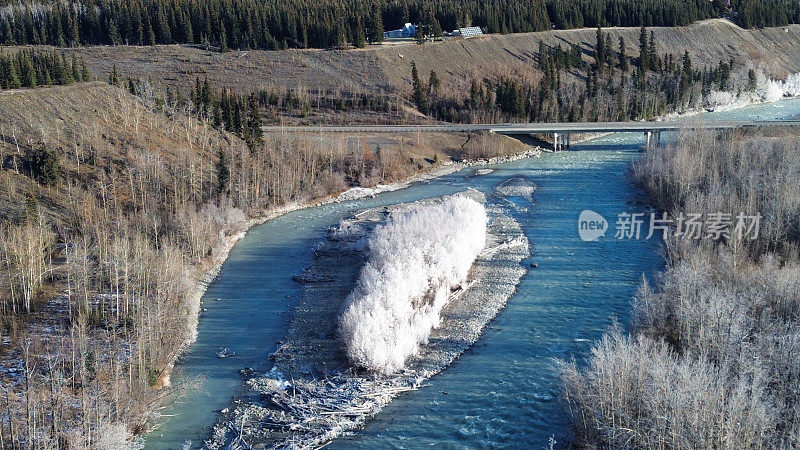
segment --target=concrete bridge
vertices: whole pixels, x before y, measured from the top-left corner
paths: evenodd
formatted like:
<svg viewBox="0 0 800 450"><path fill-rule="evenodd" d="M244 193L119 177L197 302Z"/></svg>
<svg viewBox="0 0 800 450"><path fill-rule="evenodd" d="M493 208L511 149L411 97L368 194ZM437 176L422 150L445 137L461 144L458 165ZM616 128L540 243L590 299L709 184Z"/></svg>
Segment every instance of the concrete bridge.
<svg viewBox="0 0 800 450"><path fill-rule="evenodd" d="M428 132L479 132L484 131L508 135L526 134L531 135L547 135L552 139L554 150L560 150L570 147L572 133L638 132L644 134L647 147L657 145L660 141L660 133L666 131L677 131L687 129L702 129L717 130L771 126L790 127L800 127L800 120L782 120L706 121L699 120L679 122L670 121L612 122L539 123L461 124L403 125L359 125L337 126L263 126L263 131L267 134L276 134L284 132L327 133L405 133Z"/></svg>

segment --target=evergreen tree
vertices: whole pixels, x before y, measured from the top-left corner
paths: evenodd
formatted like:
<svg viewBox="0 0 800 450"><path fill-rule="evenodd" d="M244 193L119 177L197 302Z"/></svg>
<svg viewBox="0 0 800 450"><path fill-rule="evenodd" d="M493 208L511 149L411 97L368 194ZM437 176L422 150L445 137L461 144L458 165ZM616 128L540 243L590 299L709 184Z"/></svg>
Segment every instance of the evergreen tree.
<svg viewBox="0 0 800 450"><path fill-rule="evenodd" d="M430 98L434 99L438 98L441 85L440 81L437 74L434 70L431 70L429 77L428 88Z"/></svg>
<svg viewBox="0 0 800 450"><path fill-rule="evenodd" d="M682 59L682 66L681 77L679 87L679 96L684 103L688 97L690 93L690 89L694 80L692 67L691 60L687 51L686 50Z"/></svg>
<svg viewBox="0 0 800 450"><path fill-rule="evenodd" d="M474 79L471 80L470 91L469 106L472 108L477 108L481 106L482 102L482 87L478 86Z"/></svg>
<svg viewBox="0 0 800 450"><path fill-rule="evenodd" d="M88 69L86 64L85 61L81 60L81 80L85 82L92 81L92 76Z"/></svg>
<svg viewBox="0 0 800 450"><path fill-rule="evenodd" d="M216 191L218 198L227 192L230 174L226 154L221 147L218 151L218 161L216 167L217 182Z"/></svg>
<svg viewBox="0 0 800 450"><path fill-rule="evenodd" d="M541 71L545 71L547 67L546 64L546 50L545 45L542 40L539 40L538 45L538 66Z"/></svg>
<svg viewBox="0 0 800 450"><path fill-rule="evenodd" d="M640 30L639 41L639 70L643 73L647 71L650 67L649 53L646 28L643 25Z"/></svg>
<svg viewBox="0 0 800 450"><path fill-rule="evenodd" d="M332 41L333 47L339 48L343 48L347 43L346 32L346 28L343 23L337 22L334 28L333 33L333 39Z"/></svg>
<svg viewBox="0 0 800 450"><path fill-rule="evenodd" d="M618 65L620 69L623 73L627 72L629 66L628 63L628 59L626 55L626 47L624 39L621 35L619 38L619 61Z"/></svg>
<svg viewBox="0 0 800 450"><path fill-rule="evenodd" d="M694 73L692 67L692 63L688 51L685 51L684 55L682 59L683 66L682 71L682 75L687 79L689 83L693 82Z"/></svg>
<svg viewBox="0 0 800 450"><path fill-rule="evenodd" d="M418 74L418 72L415 63L412 61L411 65L412 69L412 77L413 99L415 104L420 112L427 114L429 106L429 101L427 91L423 86Z"/></svg>
<svg viewBox="0 0 800 450"><path fill-rule="evenodd" d="M29 52L20 52L18 55L19 70L22 87L32 88L37 86L38 79L37 78L37 74L32 61L32 54Z"/></svg>
<svg viewBox="0 0 800 450"><path fill-rule="evenodd" d="M365 47L366 43L365 35L365 31L362 25L360 18L357 20L357 24L354 30L353 40L352 42L354 47L361 48Z"/></svg>
<svg viewBox="0 0 800 450"><path fill-rule="evenodd" d="M372 43L378 43L382 42L384 38L383 34L384 32L384 28L381 8L379 3L375 2L372 7L369 35L368 39Z"/></svg>
<svg viewBox="0 0 800 450"><path fill-rule="evenodd" d="M109 19L106 22L107 38L103 40L113 45L118 45L123 43L122 39L120 35L117 27L113 20Z"/></svg>
<svg viewBox="0 0 800 450"><path fill-rule="evenodd" d="M247 143L251 150L253 150L263 142L263 132L261 128L261 121L258 100L255 94L254 94L249 97L247 120Z"/></svg>
<svg viewBox="0 0 800 450"><path fill-rule="evenodd" d="M80 45L80 32L78 26L78 22L72 14L67 14L68 22L68 41L69 45L74 47Z"/></svg>
<svg viewBox="0 0 800 450"><path fill-rule="evenodd" d="M192 43L194 42L194 36L193 31L191 25L191 20L182 13L179 15L180 21L179 25L180 29L181 42Z"/></svg>
<svg viewBox="0 0 800 450"><path fill-rule="evenodd" d="M163 4L158 3L156 9L155 21L156 41L161 44L168 44L172 43L172 34L169 22L165 13Z"/></svg>
<svg viewBox="0 0 800 450"><path fill-rule="evenodd" d="M606 60L605 38L600 27L599 26L596 30L595 60L598 72L602 72L603 71Z"/></svg>
<svg viewBox="0 0 800 450"><path fill-rule="evenodd" d="M730 71L733 64L732 60L730 65L723 62L720 62L718 69L718 82L719 90L724 91L728 90L728 85L731 75Z"/></svg>
<svg viewBox="0 0 800 450"><path fill-rule="evenodd" d="M227 32L224 23L220 22L219 43L219 50L221 53L225 53L229 51L227 40L227 36L226 38Z"/></svg>
<svg viewBox="0 0 800 450"><path fill-rule="evenodd" d="M659 61L656 50L655 45L654 33L651 29L650 33L649 40L647 48L648 57L649 69L653 71L659 70Z"/></svg>
<svg viewBox="0 0 800 450"><path fill-rule="evenodd" d="M72 72L66 59L66 57L63 53L60 58L54 57L53 65L55 74L54 79L56 84L63 85L70 85L73 81L72 76Z"/></svg>
<svg viewBox="0 0 800 450"><path fill-rule="evenodd" d="M60 178L60 165L58 157L56 153L42 146L40 149L35 150L31 158L30 165L31 173L33 177L38 183L49 186L55 185Z"/></svg>
<svg viewBox="0 0 800 450"><path fill-rule="evenodd" d="M73 55L70 65L70 70L74 81L79 82L83 81L81 71L77 59L75 55Z"/></svg>
<svg viewBox="0 0 800 450"><path fill-rule="evenodd" d="M117 69L116 64L113 64L112 69L112 70L109 75L108 83L115 86L119 85L120 81L119 73L118 73Z"/></svg>
<svg viewBox="0 0 800 450"><path fill-rule="evenodd" d="M151 22L149 16L144 15L143 28L143 40L145 45L152 46L156 44L156 38L154 30Z"/></svg>
<svg viewBox="0 0 800 450"><path fill-rule="evenodd" d="M440 23L435 16L431 10L429 17L429 25L430 35L435 38L443 37L443 31Z"/></svg>
<svg viewBox="0 0 800 450"><path fill-rule="evenodd" d="M6 62L7 66L7 79L6 84L9 89L16 89L22 87L22 84L17 67L13 59L9 57Z"/></svg>
<svg viewBox="0 0 800 450"><path fill-rule="evenodd" d="M594 97L597 93L597 83L598 85L597 73L594 67L590 67L588 70L586 80L586 92L589 97Z"/></svg>
<svg viewBox="0 0 800 450"><path fill-rule="evenodd" d="M10 21L8 16L5 16L0 23L0 42L9 45L15 45L16 43L14 39L13 33Z"/></svg>

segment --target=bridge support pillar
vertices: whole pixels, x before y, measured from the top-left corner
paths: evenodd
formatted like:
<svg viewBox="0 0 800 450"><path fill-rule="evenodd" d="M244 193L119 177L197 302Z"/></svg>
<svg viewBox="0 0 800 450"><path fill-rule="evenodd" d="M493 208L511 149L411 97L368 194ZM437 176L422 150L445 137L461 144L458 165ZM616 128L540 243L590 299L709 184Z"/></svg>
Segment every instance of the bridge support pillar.
<svg viewBox="0 0 800 450"><path fill-rule="evenodd" d="M553 150L556 152L560 151L560 137L558 133L553 133Z"/></svg>
<svg viewBox="0 0 800 450"><path fill-rule="evenodd" d="M661 131L654 131L650 130L645 132L645 147L647 150L654 149L659 147L661 143L660 134L661 136Z"/></svg>
<svg viewBox="0 0 800 450"><path fill-rule="evenodd" d="M569 150L571 147L571 133L567 133L566 138L566 148Z"/></svg>

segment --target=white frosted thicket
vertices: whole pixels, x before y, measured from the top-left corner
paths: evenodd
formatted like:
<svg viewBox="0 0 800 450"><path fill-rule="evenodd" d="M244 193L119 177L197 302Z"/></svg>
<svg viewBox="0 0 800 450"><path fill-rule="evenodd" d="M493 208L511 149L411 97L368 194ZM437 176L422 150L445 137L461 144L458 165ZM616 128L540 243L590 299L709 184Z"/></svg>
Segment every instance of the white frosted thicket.
<svg viewBox="0 0 800 450"><path fill-rule="evenodd" d="M790 74L784 81L774 80L766 76L760 69L756 74L756 88L754 92L746 92L736 93L724 91L713 91L709 93L705 99L705 105L715 108L736 107L744 106L756 103L777 101L789 97L795 97L800 96L800 73Z"/></svg>
<svg viewBox="0 0 800 450"><path fill-rule="evenodd" d="M347 298L347 307L340 319L339 334L351 363L385 375L402 369L406 360L418 351L419 345L427 343L431 330L439 325L441 311L449 299L451 290L466 281L469 269L486 244L487 217L485 209L481 203L461 195L453 195L436 202L411 205L392 212L385 224L376 227L368 239L369 255L353 291Z"/></svg>
<svg viewBox="0 0 800 450"><path fill-rule="evenodd" d="M800 96L800 73L794 73L787 77L783 84L783 91L785 96L793 97Z"/></svg>

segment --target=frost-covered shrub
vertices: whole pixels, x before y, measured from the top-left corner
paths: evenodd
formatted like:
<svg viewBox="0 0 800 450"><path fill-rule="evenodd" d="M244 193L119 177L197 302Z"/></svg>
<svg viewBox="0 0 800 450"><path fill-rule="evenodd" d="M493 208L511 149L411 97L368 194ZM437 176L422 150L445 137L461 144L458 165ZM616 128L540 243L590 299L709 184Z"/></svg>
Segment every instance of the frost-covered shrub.
<svg viewBox="0 0 800 450"><path fill-rule="evenodd" d="M579 446L594 448L696 449L703 448L783 448L775 436L781 412L764 397L768 382L755 370L745 370L740 374L734 374L698 355L682 356L674 352L666 343L641 335L630 338L617 329L605 335L593 348L588 368L578 368L574 362L560 362L561 377L565 385L564 395L568 411L575 425Z"/></svg>
<svg viewBox="0 0 800 450"><path fill-rule="evenodd" d="M733 108L761 102L774 102L786 97L795 97L800 96L800 73L791 74L784 81L774 80L766 76L762 70L758 70L756 77L756 84L754 92L744 92L736 93L725 91L712 91L705 97L704 102L706 106L716 109L729 107Z"/></svg>
<svg viewBox="0 0 800 450"><path fill-rule="evenodd" d="M725 91L711 91L706 98L706 104L710 107L715 108L733 105L735 105L739 100L736 93Z"/></svg>
<svg viewBox="0 0 800 450"><path fill-rule="evenodd" d="M410 205L393 212L384 224L376 227L368 241L369 255L353 291L346 300L348 305L340 320L339 333L347 354L353 364L384 374L395 372L403 367L407 358L417 352L419 345L427 342L431 330L440 324L440 312L449 299L450 291L465 281L470 267L485 245L487 217L484 205L461 195L454 195L432 203Z"/></svg>
<svg viewBox="0 0 800 450"><path fill-rule="evenodd" d="M791 97L800 96L800 73L796 73L788 76L784 82L783 87L784 95Z"/></svg>
<svg viewBox="0 0 800 450"><path fill-rule="evenodd" d="M101 449L136 450L143 448L141 440L134 437L124 424L118 423L101 423L98 427L94 448Z"/></svg>
<svg viewBox="0 0 800 450"><path fill-rule="evenodd" d="M671 238L667 243L668 268L652 290L646 282L635 297L631 337L613 329L593 349L586 368L569 362L560 364L565 398L580 446L603 448L800 448L800 368L796 356L800 351L800 223L800 147L790 134L768 137L693 133L658 152L648 152L634 167L633 173L658 209L670 211L673 217L681 211L742 211L763 216L757 240L730 239L720 242Z"/></svg>

